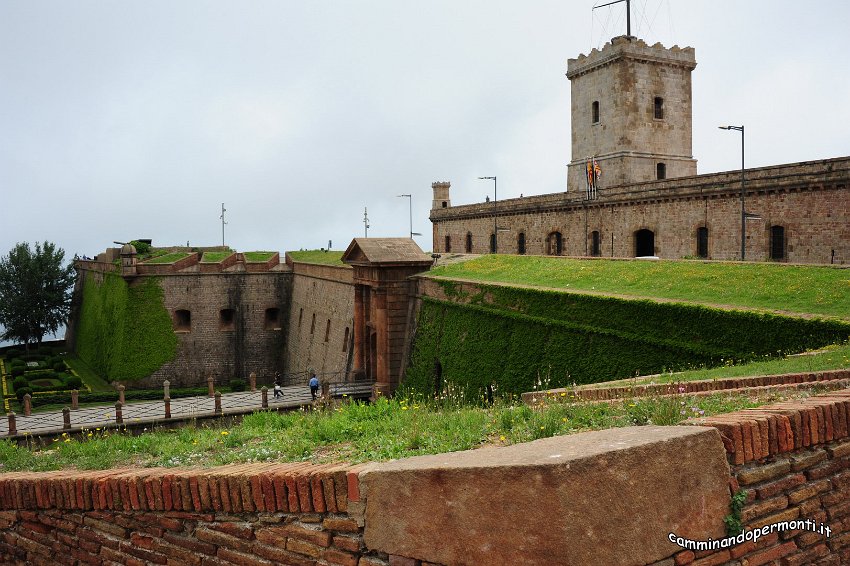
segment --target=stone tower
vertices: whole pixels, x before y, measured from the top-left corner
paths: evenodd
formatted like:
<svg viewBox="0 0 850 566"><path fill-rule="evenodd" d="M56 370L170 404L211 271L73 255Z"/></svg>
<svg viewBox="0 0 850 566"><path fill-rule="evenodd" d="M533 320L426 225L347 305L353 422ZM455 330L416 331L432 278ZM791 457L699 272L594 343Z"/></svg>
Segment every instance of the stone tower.
<svg viewBox="0 0 850 566"><path fill-rule="evenodd" d="M449 191L450 193L450 182L433 182L432 185L433 194L432 209L448 208L451 207Z"/></svg>
<svg viewBox="0 0 850 566"><path fill-rule="evenodd" d="M601 51L594 49L590 53L568 61L567 76L571 82L572 156L568 171L568 191L585 191L585 164L588 157L594 157L602 170L599 188L659 179L696 175L696 161L692 155L692 110L691 73L696 65L694 49L675 46L668 49L657 43L651 46L633 37L620 36L605 45Z"/></svg>

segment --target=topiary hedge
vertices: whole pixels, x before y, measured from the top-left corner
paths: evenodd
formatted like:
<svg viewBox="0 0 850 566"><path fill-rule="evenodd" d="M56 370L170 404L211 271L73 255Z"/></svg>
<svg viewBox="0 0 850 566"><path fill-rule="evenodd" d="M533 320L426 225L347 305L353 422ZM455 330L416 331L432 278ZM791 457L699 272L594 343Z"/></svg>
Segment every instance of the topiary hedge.
<svg viewBox="0 0 850 566"><path fill-rule="evenodd" d="M173 360L176 354L177 342L169 314L163 305L163 292L156 278L147 278L130 287L118 274L105 273L100 284L90 272L83 286L83 296L77 332L77 354L95 371L106 380L134 381L151 374L167 362Z"/></svg>
<svg viewBox="0 0 850 566"><path fill-rule="evenodd" d="M834 320L794 318L746 311L729 311L687 304L661 303L483 285L473 294L465 294L449 281L443 290L458 303L423 297L411 359L405 380L406 387L427 395L435 390L435 364L441 366L442 382L458 385L470 396L479 396L489 384L495 384L499 393L519 393L532 390L538 382L549 387L605 381L692 367L710 366L800 351L846 340L850 334L850 324Z"/></svg>

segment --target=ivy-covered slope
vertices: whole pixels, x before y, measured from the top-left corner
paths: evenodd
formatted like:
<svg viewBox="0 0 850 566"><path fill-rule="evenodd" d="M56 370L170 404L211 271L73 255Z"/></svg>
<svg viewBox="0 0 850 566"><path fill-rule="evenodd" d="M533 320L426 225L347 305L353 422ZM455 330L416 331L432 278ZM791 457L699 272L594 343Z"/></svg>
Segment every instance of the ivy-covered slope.
<svg viewBox="0 0 850 566"><path fill-rule="evenodd" d="M708 366L798 352L846 340L850 334L850 324L836 320L795 318L748 311L732 311L679 303L661 303L481 284L475 294L465 293L449 281L441 283L449 302L425 297L420 312L406 385L426 394L435 390L435 368L438 361L442 372L441 384L453 383L474 396L493 383L501 393L519 393L531 390L539 379L551 386L599 382L690 367Z"/></svg>
<svg viewBox="0 0 850 566"><path fill-rule="evenodd" d="M118 275L106 273L101 284L90 273L83 286L83 298L78 325L76 348L79 356L106 380L132 381L150 375L165 363L174 359L177 347L177 339L173 331L170 317L163 305L163 292L156 278L149 278L131 287Z"/></svg>

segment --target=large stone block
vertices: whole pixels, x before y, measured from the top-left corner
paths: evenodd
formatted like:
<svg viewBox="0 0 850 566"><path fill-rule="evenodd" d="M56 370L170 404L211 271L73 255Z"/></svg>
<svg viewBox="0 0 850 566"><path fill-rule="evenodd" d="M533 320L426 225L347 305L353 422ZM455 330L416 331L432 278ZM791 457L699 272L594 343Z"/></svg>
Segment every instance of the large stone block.
<svg viewBox="0 0 850 566"><path fill-rule="evenodd" d="M366 501L365 541L368 547L392 554L451 565L476 564L571 564L644 565L672 555L678 548L666 540L668 532L694 539L724 536L723 518L729 511L729 469L721 439L715 429L646 426L607 430L551 438L518 445L412 458L372 466L359 476Z"/></svg>

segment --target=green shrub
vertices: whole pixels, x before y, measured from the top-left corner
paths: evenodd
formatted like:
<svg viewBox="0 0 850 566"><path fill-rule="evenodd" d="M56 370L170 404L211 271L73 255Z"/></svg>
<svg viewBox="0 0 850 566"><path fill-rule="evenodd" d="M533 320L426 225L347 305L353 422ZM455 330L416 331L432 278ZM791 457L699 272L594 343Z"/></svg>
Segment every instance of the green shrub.
<svg viewBox="0 0 850 566"><path fill-rule="evenodd" d="M82 385L82 379L77 376L70 375L64 378L63 381L64 385L69 389L75 389L79 390Z"/></svg>
<svg viewBox="0 0 850 566"><path fill-rule="evenodd" d="M36 353L28 353L22 355L21 358L26 362L36 361L40 361L44 360L46 356L44 354Z"/></svg>
<svg viewBox="0 0 850 566"><path fill-rule="evenodd" d="M31 370L26 373L27 378L31 381L35 379L53 379L57 378L57 371L50 369L41 369L37 370Z"/></svg>
<svg viewBox="0 0 850 566"><path fill-rule="evenodd" d="M29 387L23 387L19 389L16 389L15 394L19 402L23 402L23 397L27 394L32 395L33 390Z"/></svg>
<svg viewBox="0 0 850 566"><path fill-rule="evenodd" d="M5 351L5 356L8 358L14 358L19 356L23 354L23 350L16 348L11 348Z"/></svg>
<svg viewBox="0 0 850 566"><path fill-rule="evenodd" d="M240 392L245 391L246 387L246 381L242 379L233 379L229 381L230 390L236 392Z"/></svg>
<svg viewBox="0 0 850 566"><path fill-rule="evenodd" d="M60 360L55 362L52 366L54 371L59 372L63 372L67 369L66 365L64 361L60 359Z"/></svg>
<svg viewBox="0 0 850 566"><path fill-rule="evenodd" d="M134 246L136 250L139 255L146 255L150 254L152 246L146 242L142 242L137 240L134 240L129 243Z"/></svg>
<svg viewBox="0 0 850 566"><path fill-rule="evenodd" d="M13 387L15 391L20 390L18 389L29 387L29 381L23 376L19 376L14 379L13 383Z"/></svg>
<svg viewBox="0 0 850 566"><path fill-rule="evenodd" d="M10 367L26 367L26 362L23 360L19 358L15 358L10 361L10 364L9 362Z"/></svg>
<svg viewBox="0 0 850 566"><path fill-rule="evenodd" d="M21 376L25 373L26 369L26 366L23 366L20 365L16 366L12 366L10 371L13 378L14 377Z"/></svg>

